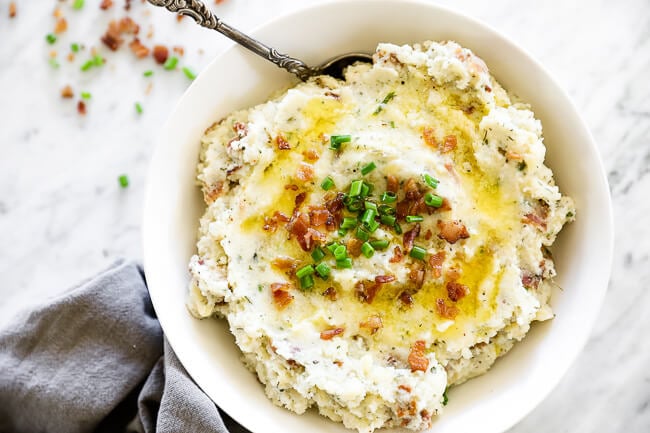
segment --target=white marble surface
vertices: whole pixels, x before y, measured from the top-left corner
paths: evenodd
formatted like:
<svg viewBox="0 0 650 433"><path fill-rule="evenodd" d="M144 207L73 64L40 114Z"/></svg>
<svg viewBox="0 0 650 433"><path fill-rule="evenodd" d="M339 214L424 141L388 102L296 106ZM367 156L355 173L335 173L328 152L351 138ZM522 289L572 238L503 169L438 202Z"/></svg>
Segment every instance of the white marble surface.
<svg viewBox="0 0 650 433"><path fill-rule="evenodd" d="M63 58L71 41L100 46L98 40L110 18L124 15L123 0L115 0L116 6L108 13L98 11L97 1L88 0L83 11L72 11L69 0L18 0L18 16L10 21L7 11L9 0L0 0L0 249L0 325L21 308L54 295L120 257L141 258L140 221L146 171L157 131L189 82L180 72L166 72L149 60L136 61L128 50L106 54L107 63L103 68L85 73L78 72L81 58L70 64ZM570 0L546 2L446 0L439 2L483 20L510 37L538 58L570 93L593 132L605 162L613 196L616 225L615 259L609 292L590 342L561 384L543 404L513 429L510 433L579 432L650 432L650 218L650 2L646 0L606 1ZM150 23L156 26L152 41L185 46L186 54L181 63L199 70L228 44L224 39L196 27L187 19L179 23L165 12L135 1L131 15L147 30ZM214 7L225 20L247 31L273 16L317 0L228 0ZM86 117L82 118L76 114L75 101L62 100L58 93L65 83L93 93ZM53 10L59 4L70 24L68 32L51 48L43 38L54 26ZM54 70L47 63L50 49L58 48L61 68ZM117 176L126 172L132 183L126 190L118 187ZM142 70L155 69L155 78L143 78ZM136 115L134 102L141 101L145 113ZM154 83L150 94L145 94L148 82Z"/></svg>

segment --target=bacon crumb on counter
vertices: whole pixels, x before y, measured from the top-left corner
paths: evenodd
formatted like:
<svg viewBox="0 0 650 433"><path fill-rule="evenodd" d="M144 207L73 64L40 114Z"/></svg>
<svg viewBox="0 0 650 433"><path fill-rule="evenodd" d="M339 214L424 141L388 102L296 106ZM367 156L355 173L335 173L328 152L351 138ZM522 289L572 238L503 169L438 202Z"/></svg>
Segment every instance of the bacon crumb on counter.
<svg viewBox="0 0 650 433"><path fill-rule="evenodd" d="M74 97L74 93L72 87L68 85L67 85L61 89L61 95L62 97L67 99L72 98Z"/></svg>
<svg viewBox="0 0 650 433"><path fill-rule="evenodd" d="M452 281L451 282L447 282L446 287L449 299L454 302L456 302L468 295L470 293L470 289L465 285Z"/></svg>
<svg viewBox="0 0 650 433"><path fill-rule="evenodd" d="M63 11L58 7L56 7L53 12L53 16L56 18L59 18L63 16Z"/></svg>
<svg viewBox="0 0 650 433"><path fill-rule="evenodd" d="M332 328L325 330L320 333L320 339L325 340L330 340L344 332L344 328L338 327L334 328Z"/></svg>
<svg viewBox="0 0 650 433"><path fill-rule="evenodd" d="M123 42L120 34L119 27L116 21L111 21L104 35L100 39L109 49L113 51L117 51L120 46Z"/></svg>
<svg viewBox="0 0 650 433"><path fill-rule="evenodd" d="M174 53L178 54L179 56L183 56L184 54L184 48L180 46L174 46L172 49ZM182 15L177 15L180 16Z"/></svg>
<svg viewBox="0 0 650 433"><path fill-rule="evenodd" d="M102 0L99 7L103 10L106 10L110 9L113 5L113 0Z"/></svg>
<svg viewBox="0 0 650 433"><path fill-rule="evenodd" d="M438 235L439 238L445 240L451 244L455 243L461 239L466 239L470 237L470 236L464 224L457 220L447 221L438 220L437 225L440 231Z"/></svg>
<svg viewBox="0 0 650 433"><path fill-rule="evenodd" d="M133 39L133 40L129 45L129 47L133 53L134 53L137 58L144 58L148 56L150 52L149 48L143 45L137 37Z"/></svg>
<svg viewBox="0 0 650 433"><path fill-rule="evenodd" d="M84 116L87 113L85 101L81 100L77 102L77 111L80 115Z"/></svg>
<svg viewBox="0 0 650 433"><path fill-rule="evenodd" d="M57 19L54 30L55 35L56 34L61 34L67 31L68 26L67 21L64 17L60 17L62 18Z"/></svg>
<svg viewBox="0 0 650 433"><path fill-rule="evenodd" d="M288 286L288 284L282 283L275 283L271 285L273 301L277 308L281 310L285 308L292 302L294 298L286 289Z"/></svg>
<svg viewBox="0 0 650 433"><path fill-rule="evenodd" d="M281 135L277 135L275 140L277 148L280 150L287 150L291 149L290 143Z"/></svg>
<svg viewBox="0 0 650 433"><path fill-rule="evenodd" d="M360 322L359 327L368 330L370 334L374 334L383 327L383 323L380 316L376 315L371 315L364 321Z"/></svg>
<svg viewBox="0 0 650 433"><path fill-rule="evenodd" d="M17 14L17 7L15 2L13 1L12 0L9 4L9 18L14 18Z"/></svg>
<svg viewBox="0 0 650 433"><path fill-rule="evenodd" d="M411 347L410 352L408 356L408 362L411 368L411 372L420 371L426 372L429 364L429 360L425 356L426 343L422 340L417 340Z"/></svg>
<svg viewBox="0 0 650 433"><path fill-rule="evenodd" d="M167 47L162 45L154 45L152 54L155 60L158 64L164 64L167 60L169 56L169 51Z"/></svg>
<svg viewBox="0 0 650 433"><path fill-rule="evenodd" d="M436 300L436 311L441 317L452 320L455 318L460 311L458 308L452 305L447 305L445 301L440 298Z"/></svg>

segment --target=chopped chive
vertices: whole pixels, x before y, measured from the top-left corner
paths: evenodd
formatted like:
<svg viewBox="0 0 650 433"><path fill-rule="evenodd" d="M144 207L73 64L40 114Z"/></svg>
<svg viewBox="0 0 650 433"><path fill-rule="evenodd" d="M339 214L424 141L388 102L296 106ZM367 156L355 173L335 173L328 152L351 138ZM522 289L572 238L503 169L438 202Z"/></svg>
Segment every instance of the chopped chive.
<svg viewBox="0 0 650 433"><path fill-rule="evenodd" d="M263 286L262 284L258 284L257 289L258 287L258 292L262 292L264 287Z"/></svg>
<svg viewBox="0 0 650 433"><path fill-rule="evenodd" d="M397 197L395 193L390 191L387 191L383 193L381 197L381 201L384 203L392 203L396 201L397 199Z"/></svg>
<svg viewBox="0 0 650 433"><path fill-rule="evenodd" d="M391 90L382 101L377 108L373 113L373 115L376 115L380 113L383 109L386 104L392 100L395 96L395 92Z"/></svg>
<svg viewBox="0 0 650 433"><path fill-rule="evenodd" d="M345 246L344 245L340 245L334 250L333 254L336 260L342 260L346 258L347 256L347 250Z"/></svg>
<svg viewBox="0 0 650 433"><path fill-rule="evenodd" d="M356 227L357 223L357 222L356 218L350 217L344 217L344 218L340 227L344 229L348 229Z"/></svg>
<svg viewBox="0 0 650 433"><path fill-rule="evenodd" d="M81 71L87 71L94 66L93 60L88 60L80 67Z"/></svg>
<svg viewBox="0 0 650 433"><path fill-rule="evenodd" d="M429 193L428 192L425 196L425 204L432 207L438 208L442 206L443 200L442 198L436 195Z"/></svg>
<svg viewBox="0 0 650 433"><path fill-rule="evenodd" d="M87 100L91 99L92 96L90 92L85 92L85 91L80 93L81 98Z"/></svg>
<svg viewBox="0 0 650 433"><path fill-rule="evenodd" d="M367 225L368 230L372 233L376 231L380 224L376 220L372 219Z"/></svg>
<svg viewBox="0 0 650 433"><path fill-rule="evenodd" d="M361 247L361 251L364 256L368 258L371 258L374 254L375 250L369 242L364 242Z"/></svg>
<svg viewBox="0 0 650 433"><path fill-rule="evenodd" d="M349 195L351 197L355 197L360 196L363 185L363 181L359 180L356 180L351 183Z"/></svg>
<svg viewBox="0 0 650 433"><path fill-rule="evenodd" d="M378 211L380 215L395 215L396 213L396 209L388 205L384 204L383 204L378 207Z"/></svg>
<svg viewBox="0 0 650 433"><path fill-rule="evenodd" d="M373 209L376 213L378 209L376 204L370 201L365 201L364 204L365 209Z"/></svg>
<svg viewBox="0 0 650 433"><path fill-rule="evenodd" d="M123 188L125 188L129 186L129 179L127 175L123 174L124 175L120 175L118 178L119 185Z"/></svg>
<svg viewBox="0 0 650 433"><path fill-rule="evenodd" d="M413 246L409 254L412 257L419 260L424 260L425 256L426 256L426 251L424 248L417 246Z"/></svg>
<svg viewBox="0 0 650 433"><path fill-rule="evenodd" d="M57 40L57 38L53 33L52 35L51 33L46 35L46 40L50 45L54 44Z"/></svg>
<svg viewBox="0 0 650 433"><path fill-rule="evenodd" d="M299 279L300 281L301 288L306 290L312 288L314 285L314 281L313 277L311 274L307 275L306 275Z"/></svg>
<svg viewBox="0 0 650 433"><path fill-rule="evenodd" d="M92 57L93 66L101 67L104 63L104 58L100 55L98 54Z"/></svg>
<svg viewBox="0 0 650 433"><path fill-rule="evenodd" d="M355 198L355 199L350 200L348 204L347 205L347 209L351 212L357 212L361 210L364 206L364 202L360 199L359 198Z"/></svg>
<svg viewBox="0 0 650 433"><path fill-rule="evenodd" d="M338 229L337 234L340 236L338 237L343 237L348 233L348 229L339 228L339 231Z"/></svg>
<svg viewBox="0 0 650 433"><path fill-rule="evenodd" d="M72 43L70 47L72 52L76 53L80 51L80 47L78 43Z"/></svg>
<svg viewBox="0 0 650 433"><path fill-rule="evenodd" d="M371 241L370 244L375 250L381 250L387 248L389 244L389 241L387 240L373 240L375 241Z"/></svg>
<svg viewBox="0 0 650 433"><path fill-rule="evenodd" d="M348 269L352 268L352 259L350 258L344 258L346 259L338 260L337 259L336 264L337 268L342 269Z"/></svg>
<svg viewBox="0 0 650 433"><path fill-rule="evenodd" d="M408 223L419 222L423 221L423 216L417 215L409 215L405 217L406 222Z"/></svg>
<svg viewBox="0 0 650 433"><path fill-rule="evenodd" d="M356 237L361 240L364 241L368 241L370 234L366 230L361 227L358 227L356 231Z"/></svg>
<svg viewBox="0 0 650 433"><path fill-rule="evenodd" d="M361 189L360 196L363 198L367 197L372 191L372 185L367 183L363 182Z"/></svg>
<svg viewBox="0 0 650 433"><path fill-rule="evenodd" d="M52 68L57 69L61 66L60 65L56 58L50 58L48 62Z"/></svg>
<svg viewBox="0 0 650 433"><path fill-rule="evenodd" d="M187 67L183 67L182 70L185 75L188 79L193 80L196 78L196 74L189 68Z"/></svg>
<svg viewBox="0 0 650 433"><path fill-rule="evenodd" d="M311 254L312 259L316 262L317 262L323 259L326 255L326 253L320 247L316 247L312 253Z"/></svg>
<svg viewBox="0 0 650 433"><path fill-rule="evenodd" d="M74 0L73 6L72 4L73 9L77 10L81 10L83 8L84 4L84 0Z"/></svg>
<svg viewBox="0 0 650 433"><path fill-rule="evenodd" d="M141 114L143 113L143 109L142 105L138 102L136 102L135 105L136 112L139 114Z"/></svg>
<svg viewBox="0 0 650 433"><path fill-rule="evenodd" d="M399 224L395 224L394 229L396 233L396 234L400 235L404 232Z"/></svg>
<svg viewBox="0 0 650 433"><path fill-rule="evenodd" d="M175 69L178 63L178 58L175 56L170 56L165 62L163 65L164 69L168 70L172 70Z"/></svg>
<svg viewBox="0 0 650 433"><path fill-rule="evenodd" d="M366 209L363 214L361 220L366 226L373 220L376 215L376 211L372 209Z"/></svg>
<svg viewBox="0 0 650 433"><path fill-rule="evenodd" d="M381 223L382 223L388 226L392 226L391 227L396 223L396 218L395 216L387 215L383 215L380 217Z"/></svg>
<svg viewBox="0 0 650 433"><path fill-rule="evenodd" d="M327 279L330 274L330 267L325 263L323 262L318 265L315 268L316 273L323 279Z"/></svg>
<svg viewBox="0 0 650 433"><path fill-rule="evenodd" d="M433 188L437 188L438 184L439 184L439 180L433 177L426 173L422 175L425 181L429 186Z"/></svg>
<svg viewBox="0 0 650 433"><path fill-rule="evenodd" d="M334 251L341 245L336 242L334 242L326 246L326 250L327 248L329 250L331 254L334 254Z"/></svg>
<svg viewBox="0 0 650 433"><path fill-rule="evenodd" d="M332 178L328 176L323 180L321 184L321 188L326 191L330 190L335 184Z"/></svg>
<svg viewBox="0 0 650 433"><path fill-rule="evenodd" d="M376 165L374 162L370 162L370 163L364 166L361 170L362 175L366 175L373 171L376 167Z"/></svg>
<svg viewBox="0 0 650 433"><path fill-rule="evenodd" d="M443 393L443 396L442 405L445 406L448 404L448 394L447 396L448 386Z"/></svg>
<svg viewBox="0 0 650 433"><path fill-rule="evenodd" d="M391 128L395 129L393 128L397 127L395 126L395 122L393 121L390 122Z"/></svg>
<svg viewBox="0 0 650 433"><path fill-rule="evenodd" d="M351 135L332 135L330 138L330 149L335 150L339 150L341 146L341 144L346 143L351 141Z"/></svg>
<svg viewBox="0 0 650 433"><path fill-rule="evenodd" d="M295 274L297 278L301 279L306 276L311 275L314 273L314 269L312 265L307 265L297 270Z"/></svg>
<svg viewBox="0 0 650 433"><path fill-rule="evenodd" d="M153 70L148 70L143 73L143 75L146 77L150 77L154 75L154 74Z"/></svg>

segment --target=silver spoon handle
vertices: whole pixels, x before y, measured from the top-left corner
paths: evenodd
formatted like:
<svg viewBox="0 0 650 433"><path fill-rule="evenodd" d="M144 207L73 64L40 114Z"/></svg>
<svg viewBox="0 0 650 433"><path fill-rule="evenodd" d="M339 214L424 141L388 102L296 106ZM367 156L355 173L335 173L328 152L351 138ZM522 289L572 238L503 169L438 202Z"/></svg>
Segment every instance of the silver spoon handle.
<svg viewBox="0 0 650 433"><path fill-rule="evenodd" d="M147 0L153 5L165 8L171 12L189 16L195 20L197 24L209 29L216 30L232 40L253 52L295 75L303 81L311 76L315 75L315 71L299 60L278 52L278 51L245 34L225 23L215 16L209 8L201 0Z"/></svg>

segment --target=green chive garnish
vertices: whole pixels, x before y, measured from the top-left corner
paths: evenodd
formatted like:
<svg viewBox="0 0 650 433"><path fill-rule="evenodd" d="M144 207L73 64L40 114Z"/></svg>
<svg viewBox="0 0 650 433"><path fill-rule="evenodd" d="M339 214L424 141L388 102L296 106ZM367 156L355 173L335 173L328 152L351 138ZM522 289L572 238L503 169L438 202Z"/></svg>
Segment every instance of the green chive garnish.
<svg viewBox="0 0 650 433"><path fill-rule="evenodd" d="M360 195L362 190L363 185L363 181L359 180L356 180L351 183L349 194L350 197L355 197Z"/></svg>
<svg viewBox="0 0 650 433"><path fill-rule="evenodd" d="M119 185L123 188L125 188L129 186L129 179L127 175L120 175L118 178Z"/></svg>
<svg viewBox="0 0 650 433"><path fill-rule="evenodd" d="M80 94L81 98L87 100L91 99L92 96L90 92L81 92Z"/></svg>
<svg viewBox="0 0 650 433"><path fill-rule="evenodd" d="M149 77L153 76L154 73L153 70L148 70L143 73L143 74L145 77Z"/></svg>
<svg viewBox="0 0 650 433"><path fill-rule="evenodd" d="M363 214L361 220L366 226L373 220L376 215L376 211L372 209L366 209Z"/></svg>
<svg viewBox="0 0 650 433"><path fill-rule="evenodd" d="M373 209L376 213L378 209L376 204L370 201L365 201L364 204L365 209Z"/></svg>
<svg viewBox="0 0 650 433"><path fill-rule="evenodd" d="M361 227L358 227L356 231L356 237L361 240L366 241L369 239L370 235L366 230Z"/></svg>
<svg viewBox="0 0 650 433"><path fill-rule="evenodd" d="M74 10L80 10L83 8L84 4L84 0L75 0L72 6Z"/></svg>
<svg viewBox="0 0 650 433"><path fill-rule="evenodd" d="M396 223L396 218L395 216L387 215L382 215L380 218L382 224L384 224L391 227Z"/></svg>
<svg viewBox="0 0 650 433"><path fill-rule="evenodd" d="M365 257L370 258L374 255L374 251L375 251L371 244L369 242L365 242L362 244L361 251L362 253Z"/></svg>
<svg viewBox="0 0 650 433"><path fill-rule="evenodd" d="M321 184L321 188L326 191L330 190L334 185L334 182L332 178L328 176L323 180Z"/></svg>
<svg viewBox="0 0 650 433"><path fill-rule="evenodd" d="M351 141L351 135L332 135L330 138L330 149L335 150L339 150L341 146L341 144L346 143Z"/></svg>
<svg viewBox="0 0 650 433"><path fill-rule="evenodd" d="M337 259L336 264L337 268L342 269L348 269L352 268L352 259L350 258L344 258L346 259L338 260Z"/></svg>
<svg viewBox="0 0 650 433"><path fill-rule="evenodd" d="M172 70L175 69L178 63L178 59L176 56L172 56L168 58L163 65L164 69L168 70Z"/></svg>
<svg viewBox="0 0 650 433"><path fill-rule="evenodd" d="M374 162L370 162L370 163L364 166L361 170L362 175L366 175L371 172L376 168L376 164Z"/></svg>
<svg viewBox="0 0 650 433"><path fill-rule="evenodd" d="M188 79L193 80L196 78L196 74L189 68L187 67L183 67L182 70L185 75Z"/></svg>
<svg viewBox="0 0 650 433"><path fill-rule="evenodd" d="M436 189L440 181L425 173L423 176L423 177L425 181L429 186Z"/></svg>
<svg viewBox="0 0 650 433"><path fill-rule="evenodd" d="M387 94L387 95L382 101L377 108L373 113L373 115L376 115L380 113L383 109L386 104L392 100L395 97L395 93L396 92L392 91Z"/></svg>
<svg viewBox="0 0 650 433"><path fill-rule="evenodd" d="M419 222L423 221L423 216L417 215L409 215L405 217L406 222L408 223Z"/></svg>
<svg viewBox="0 0 650 433"><path fill-rule="evenodd" d="M298 279L300 280L300 284L302 289L309 289L313 287L314 285L314 281L313 276L310 274Z"/></svg>
<svg viewBox="0 0 650 433"><path fill-rule="evenodd" d="M426 251L424 248L417 246L413 246L411 250L409 255L414 258L420 260L424 260L424 259L426 255Z"/></svg>
<svg viewBox="0 0 650 433"><path fill-rule="evenodd" d="M363 198L367 197L372 191L372 185L367 183L363 182L361 189L360 196Z"/></svg>
<svg viewBox="0 0 650 433"><path fill-rule="evenodd" d="M92 57L93 66L101 67L104 63L104 58L98 54Z"/></svg>
<svg viewBox="0 0 650 433"><path fill-rule="evenodd" d="M314 273L314 269L312 265L308 265L301 268L296 271L296 278L297 276L300 280L301 279L306 276L311 275Z"/></svg>
<svg viewBox="0 0 650 433"><path fill-rule="evenodd" d="M442 198L436 195L429 193L428 192L425 196L425 204L432 207L438 208L442 206L443 200Z"/></svg>
<svg viewBox="0 0 650 433"><path fill-rule="evenodd" d="M48 62L52 68L57 69L61 66L60 65L56 58L50 58Z"/></svg>
<svg viewBox="0 0 650 433"><path fill-rule="evenodd" d="M57 40L57 38L53 33L52 35L51 33L46 35L46 40L50 45L54 44Z"/></svg>
<svg viewBox="0 0 650 433"><path fill-rule="evenodd" d="M396 211L396 209L388 205L384 204L383 204L378 207L378 211L380 215L395 215Z"/></svg>
<svg viewBox="0 0 650 433"><path fill-rule="evenodd" d="M345 246L344 245L340 245L334 250L333 254L336 260L338 261L347 258L347 250Z"/></svg>
<svg viewBox="0 0 650 433"><path fill-rule="evenodd" d="M139 114L141 114L143 113L143 109L142 105L138 102L136 102L135 105L136 112Z"/></svg>
<svg viewBox="0 0 650 433"><path fill-rule="evenodd" d="M72 43L70 47L72 52L76 53L80 51L80 47L78 43Z"/></svg>
<svg viewBox="0 0 650 433"><path fill-rule="evenodd" d="M368 230L372 233L376 231L380 224L380 223L373 219L367 225Z"/></svg>
<svg viewBox="0 0 650 433"><path fill-rule="evenodd" d="M82 64L81 68L81 71L88 71L94 65L93 60L89 60Z"/></svg>
<svg viewBox="0 0 650 433"><path fill-rule="evenodd" d="M315 270L318 275L323 279L327 279L330 273L330 267L325 263L323 262L316 266Z"/></svg>
<svg viewBox="0 0 650 433"><path fill-rule="evenodd" d="M395 193L390 191L387 191L383 193L381 197L381 201L384 203L392 203L396 201L397 199L397 197Z"/></svg>
<svg viewBox="0 0 650 433"><path fill-rule="evenodd" d="M396 233L396 234L400 235L404 232L399 224L395 224L394 229Z"/></svg>
<svg viewBox="0 0 650 433"><path fill-rule="evenodd" d="M316 247L312 253L311 254L312 259L316 262L317 262L323 259L326 255L326 254L320 247Z"/></svg>
<svg viewBox="0 0 650 433"><path fill-rule="evenodd" d="M370 244L375 250L381 250L387 248L389 244L389 241L387 240L373 240L375 241L371 241Z"/></svg>
<svg viewBox="0 0 650 433"><path fill-rule="evenodd" d="M350 229L356 227L357 223L357 222L356 218L350 217L344 217L341 225L340 228L345 229Z"/></svg>
<svg viewBox="0 0 650 433"><path fill-rule="evenodd" d="M330 244L325 247L331 252L329 253L334 254L334 251L341 245L336 242L334 242Z"/></svg>
<svg viewBox="0 0 650 433"><path fill-rule="evenodd" d="M339 237L343 237L348 233L348 229L339 228L339 230L337 232L339 236Z"/></svg>

